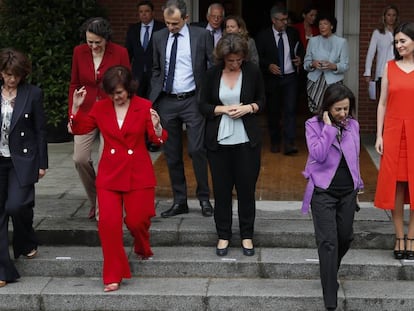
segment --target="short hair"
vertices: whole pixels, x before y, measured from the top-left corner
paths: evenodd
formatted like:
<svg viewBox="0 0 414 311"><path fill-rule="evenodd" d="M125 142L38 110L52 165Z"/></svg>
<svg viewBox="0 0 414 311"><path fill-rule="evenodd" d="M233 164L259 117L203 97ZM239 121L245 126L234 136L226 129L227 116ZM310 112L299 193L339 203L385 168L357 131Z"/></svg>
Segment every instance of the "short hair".
<svg viewBox="0 0 414 311"><path fill-rule="evenodd" d="M110 23L105 19L101 17L93 17L91 18L90 18L84 22L80 29L80 34L82 39L86 41L86 32L90 32L98 36L102 37L106 40L108 41L110 40L112 35L112 31Z"/></svg>
<svg viewBox="0 0 414 311"><path fill-rule="evenodd" d="M155 10L154 9L154 6L152 2L149 0L142 0L137 4L137 8L139 8L141 6L146 6L150 7L151 11Z"/></svg>
<svg viewBox="0 0 414 311"><path fill-rule="evenodd" d="M315 4L311 3L304 7L304 8L301 13L303 14L301 15L305 15L309 13L313 10L318 11L318 7Z"/></svg>
<svg viewBox="0 0 414 311"><path fill-rule="evenodd" d="M324 94L323 98L322 103L319 108L317 114L319 119L323 119L323 115L324 111L329 111L332 105L340 101L348 98L350 103L349 115L352 116L352 112L355 111L355 97L352 91L348 87L341 83L335 83L328 86Z"/></svg>
<svg viewBox="0 0 414 311"><path fill-rule="evenodd" d="M402 23L395 28L394 33L394 37L400 32L411 38L411 40L414 40L414 23L412 22L404 22L406 23ZM395 59L398 60L402 59L402 56L401 56L396 48L396 47L394 43L394 51Z"/></svg>
<svg viewBox="0 0 414 311"><path fill-rule="evenodd" d="M102 84L103 90L108 94L113 94L116 88L120 85L128 92L128 97L131 98L135 92L137 88L137 82L133 80L131 71L127 67L123 66L112 66L105 72L103 77Z"/></svg>
<svg viewBox="0 0 414 311"><path fill-rule="evenodd" d="M317 22L316 24L318 25L320 21L325 20L329 21L329 22L332 26L332 33L335 33L337 28L337 20L335 16L331 14L327 13L322 13L318 15Z"/></svg>
<svg viewBox="0 0 414 311"><path fill-rule="evenodd" d="M288 15L288 11L286 7L278 5L274 5L271 9L270 11L270 15L271 19L275 18L277 14L279 14Z"/></svg>
<svg viewBox="0 0 414 311"><path fill-rule="evenodd" d="M218 42L216 48L215 47L214 52L215 63L219 65L224 63L224 58L230 54L241 54L244 58L248 58L248 48L247 41L240 34L236 33L228 33L224 34Z"/></svg>
<svg viewBox="0 0 414 311"><path fill-rule="evenodd" d="M210 4L207 10L207 14L205 15L209 16L211 14L211 10L215 8L221 9L223 13L222 14L223 18L225 15L225 11L224 6L220 3L213 3L211 4Z"/></svg>
<svg viewBox="0 0 414 311"><path fill-rule="evenodd" d="M19 82L24 82L27 76L31 73L32 69L31 63L27 56L21 52L13 48L4 48L0 50L0 72L11 72L15 76L20 78L22 80Z"/></svg>
<svg viewBox="0 0 414 311"><path fill-rule="evenodd" d="M246 40L250 37L249 36L246 24L245 22L240 16L236 15L230 15L225 18L225 20L224 25L226 26L228 20L234 20L240 29L240 33Z"/></svg>
<svg viewBox="0 0 414 311"><path fill-rule="evenodd" d="M164 11L165 11L167 15L171 15L174 14L175 9L178 9L180 12L182 20L183 18L184 20L187 16L187 7L185 1L181 0L168 0L163 10Z"/></svg>

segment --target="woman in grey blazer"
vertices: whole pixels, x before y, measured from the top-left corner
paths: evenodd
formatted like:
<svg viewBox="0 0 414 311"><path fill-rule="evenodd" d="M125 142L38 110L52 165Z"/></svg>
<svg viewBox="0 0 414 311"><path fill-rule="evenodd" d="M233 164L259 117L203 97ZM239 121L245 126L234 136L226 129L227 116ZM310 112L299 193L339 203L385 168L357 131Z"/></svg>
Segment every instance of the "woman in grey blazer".
<svg viewBox="0 0 414 311"><path fill-rule="evenodd" d="M349 68L349 52L347 40L335 35L337 23L336 17L329 15L321 15L318 20L320 35L310 38L308 44L304 61L304 69L309 72L307 76L308 80L307 83L308 103L310 111L315 113L320 105L327 86L336 83L341 83L344 78L344 74Z"/></svg>
<svg viewBox="0 0 414 311"><path fill-rule="evenodd" d="M45 175L48 163L45 116L42 103L43 99L42 91L38 88L25 82L25 78L31 71L31 64L25 55L13 49L7 48L0 51L1 95L0 99L1 103L0 157L0 288L19 278L19 274L10 258L8 234L8 221L11 216L13 223L13 243L14 257L17 258L21 255L31 258L36 257L38 244L33 227L34 185L39 179Z"/></svg>

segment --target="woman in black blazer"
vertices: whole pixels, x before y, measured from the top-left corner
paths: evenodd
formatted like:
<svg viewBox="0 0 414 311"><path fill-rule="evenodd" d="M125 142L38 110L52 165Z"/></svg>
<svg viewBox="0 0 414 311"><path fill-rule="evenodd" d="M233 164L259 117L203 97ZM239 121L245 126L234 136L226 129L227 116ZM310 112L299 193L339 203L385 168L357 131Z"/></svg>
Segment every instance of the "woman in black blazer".
<svg viewBox="0 0 414 311"><path fill-rule="evenodd" d="M25 55L13 49L5 48L0 51L1 97L1 111L0 120L1 124L0 137L0 288L20 277L10 257L8 245L8 221L11 216L13 224L13 245L14 255L16 259L21 255L31 258L36 257L38 244L33 227L34 185L39 179L45 175L48 164L46 130L45 116L42 102L43 98L42 91L38 88L25 82L26 77L31 71L31 63Z"/></svg>
<svg viewBox="0 0 414 311"><path fill-rule="evenodd" d="M252 63L245 61L248 54L248 48L247 41L238 34L227 34L220 39L215 50L216 65L209 69L202 84L199 95L200 109L206 118L205 143L212 176L215 202L214 215L218 237L216 252L217 256L225 256L228 252L228 248L232 235L232 192L234 186L237 192L240 235L243 252L246 256L254 255L253 237L255 214L255 193L256 183L260 169L261 141L262 134L256 114L263 109L264 101L264 87L262 78L259 68Z"/></svg>

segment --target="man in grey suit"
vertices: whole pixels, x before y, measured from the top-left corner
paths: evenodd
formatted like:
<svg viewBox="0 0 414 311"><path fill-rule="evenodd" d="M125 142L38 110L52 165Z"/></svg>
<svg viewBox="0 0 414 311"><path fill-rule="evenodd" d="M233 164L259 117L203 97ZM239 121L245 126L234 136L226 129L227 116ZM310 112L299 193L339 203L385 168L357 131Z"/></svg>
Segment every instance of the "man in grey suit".
<svg viewBox="0 0 414 311"><path fill-rule="evenodd" d="M164 146L164 150L167 162L174 198L172 207L160 214L164 217L169 217L188 212L187 197L187 186L184 172L182 130L185 123L188 143L188 151L191 158L197 183L196 195L199 200L203 216L212 216L213 208L209 201L208 168L204 143L204 128L205 122L204 117L200 114L197 99L198 90L201 84L201 80L208 66L212 61L213 40L208 31L202 28L187 25L188 18L186 5L183 0L168 0L163 13L167 28L161 30L153 34L153 64L150 93L149 98L153 103L161 118L162 126L168 131L169 137Z"/></svg>

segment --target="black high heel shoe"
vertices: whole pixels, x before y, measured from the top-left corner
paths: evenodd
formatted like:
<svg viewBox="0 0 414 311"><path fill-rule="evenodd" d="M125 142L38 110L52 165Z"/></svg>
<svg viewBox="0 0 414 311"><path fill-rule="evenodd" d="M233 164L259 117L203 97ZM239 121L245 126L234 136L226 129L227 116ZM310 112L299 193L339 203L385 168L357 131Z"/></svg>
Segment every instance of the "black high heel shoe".
<svg viewBox="0 0 414 311"><path fill-rule="evenodd" d="M414 239L406 237L406 249L405 253L407 261L408 260L414 260L414 254L413 243Z"/></svg>
<svg viewBox="0 0 414 311"><path fill-rule="evenodd" d="M395 251L392 253L394 254L394 258L398 260L404 259L406 255L406 253L405 246L402 250L401 247L400 248L401 244L400 242L403 241L405 242L405 238L396 238L395 240L398 245L398 248L393 250ZM413 253L413 260L414 258L414 251Z"/></svg>

